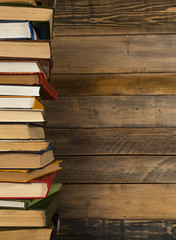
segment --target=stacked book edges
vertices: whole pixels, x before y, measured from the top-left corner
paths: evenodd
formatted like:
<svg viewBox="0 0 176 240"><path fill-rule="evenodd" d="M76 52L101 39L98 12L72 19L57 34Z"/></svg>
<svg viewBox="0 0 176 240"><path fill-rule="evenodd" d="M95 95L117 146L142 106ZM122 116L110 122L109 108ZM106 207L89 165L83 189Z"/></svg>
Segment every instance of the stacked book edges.
<svg viewBox="0 0 176 240"><path fill-rule="evenodd" d="M44 113L44 107L40 100L57 100L57 93L50 83L52 63L51 46L50 41L53 36L53 21L54 9L43 7L42 1L28 0L0 0L0 108L0 239L7 240L8 239L22 240L26 239L43 240L56 239L59 226L59 222L57 210L59 203L59 195L61 187L61 183L54 183L55 173L61 169L60 164L62 160L55 160L53 153L51 140L46 140L43 126L45 122Z"/></svg>

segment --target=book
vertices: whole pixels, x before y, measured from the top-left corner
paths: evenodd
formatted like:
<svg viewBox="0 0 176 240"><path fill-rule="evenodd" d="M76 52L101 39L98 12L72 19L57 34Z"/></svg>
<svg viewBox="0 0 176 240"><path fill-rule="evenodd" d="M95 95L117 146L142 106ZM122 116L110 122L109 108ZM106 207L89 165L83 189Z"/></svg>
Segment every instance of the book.
<svg viewBox="0 0 176 240"><path fill-rule="evenodd" d="M57 209L60 195L59 192L56 193L46 198L37 205L31 209L26 210L6 209L0 209L0 226L3 227L47 227L51 221L53 216Z"/></svg>
<svg viewBox="0 0 176 240"><path fill-rule="evenodd" d="M38 126L30 124L0 124L0 139L7 140L14 139L12 140L22 139L20 140L40 139L44 139L45 137L45 135L43 127ZM1 161L1 156L0 158L0 163Z"/></svg>
<svg viewBox="0 0 176 240"><path fill-rule="evenodd" d="M42 109L16 109L1 109L0 112L0 123L5 123L3 122L10 123L44 123L45 121L43 115Z"/></svg>
<svg viewBox="0 0 176 240"><path fill-rule="evenodd" d="M39 97L40 95L40 86L31 86L15 85L0 85L0 96L32 96Z"/></svg>
<svg viewBox="0 0 176 240"><path fill-rule="evenodd" d="M45 60L51 62L51 50L50 41L42 40L44 41L36 40L31 41L29 40L0 40L0 59L8 59L6 60L13 59L20 59L35 60L33 59L41 60ZM1 11L1 6L0 9Z"/></svg>
<svg viewBox="0 0 176 240"><path fill-rule="evenodd" d="M38 75L45 75L43 76L47 79L45 80L49 80L50 76L49 74L51 69L49 68L49 64L45 61L44 60L44 65L42 65L41 61L28 60L24 59L23 60L17 59L12 59L8 60L6 59L2 60L1 58L0 63L0 83L9 84L22 84L27 85L30 83L30 79L34 80L38 79ZM27 82L24 82L23 79L27 80ZM45 71L44 69L45 67Z"/></svg>
<svg viewBox="0 0 176 240"><path fill-rule="evenodd" d="M28 20L24 21L2 21L1 19L0 24L0 38L3 39L25 39L36 40L38 39L37 34L31 23Z"/></svg>
<svg viewBox="0 0 176 240"><path fill-rule="evenodd" d="M33 239L38 240L56 240L57 238L58 232L59 234L60 221L58 213L54 213L52 220L49 224L49 226L44 228L40 227L41 228L28 228L20 227L22 228L14 227L6 227L8 228L2 227L0 229L0 240L7 240L11 239L16 240L29 240Z"/></svg>
<svg viewBox="0 0 176 240"><path fill-rule="evenodd" d="M14 96L6 97L8 96L0 96L0 109L37 109L44 110L44 106L34 97L28 97L24 96L20 97Z"/></svg>
<svg viewBox="0 0 176 240"><path fill-rule="evenodd" d="M46 167L46 166L54 161L53 151L51 150L47 151L42 153L43 154L37 153L27 153L19 152L21 153L11 152L4 152L6 153L0 152L0 169L32 169L30 170L36 169L40 169Z"/></svg>
<svg viewBox="0 0 176 240"><path fill-rule="evenodd" d="M30 199L22 200L14 199L10 200L6 199L1 199L0 202L0 208L7 208L22 209L26 209L30 208L36 204L37 204L41 201L43 200L41 199ZM61 188L62 184L60 183L54 183L56 184L52 184L50 187L47 197L51 196L51 195L56 193L57 192L61 190Z"/></svg>
<svg viewBox="0 0 176 240"><path fill-rule="evenodd" d="M43 153L50 150L52 145L52 141L48 140L0 140L0 153L3 152L26 152L42 154Z"/></svg>
<svg viewBox="0 0 176 240"><path fill-rule="evenodd" d="M34 170L21 170L15 169L17 170L12 170L4 169L6 170L0 169L0 182L28 182L34 179L38 178L42 176L47 175L53 172L55 172L61 169L61 168L59 165L59 163L62 161L55 161L43 168ZM18 160L19 159L15 160L18 161Z"/></svg>
<svg viewBox="0 0 176 240"><path fill-rule="evenodd" d="M46 198L48 194L50 186L55 176L55 172L54 172L50 174L50 175L40 179L34 180L31 181L26 183L6 182L0 182L0 199L31 199L42 198Z"/></svg>
<svg viewBox="0 0 176 240"><path fill-rule="evenodd" d="M4 4L15 5L13 4L18 5L16 4L25 5L29 5L36 6L37 5L35 0L0 0L0 4Z"/></svg>
<svg viewBox="0 0 176 240"><path fill-rule="evenodd" d="M0 10L0 18L3 20L26 20L30 21L36 31L41 39L51 39L53 35L53 9L51 8L45 8L37 6L29 6L25 7L21 6L3 6L1 3ZM49 31L49 35L48 33Z"/></svg>
<svg viewBox="0 0 176 240"><path fill-rule="evenodd" d="M9 239L18 240L32 240L30 239L39 240L50 240L53 229L52 227L44 228L29 228L23 229L19 228L15 229L15 230L8 227L8 228L1 230L0 231L0 240L11 240Z"/></svg>
<svg viewBox="0 0 176 240"><path fill-rule="evenodd" d="M47 76L44 71L44 70L41 65L38 61L34 62L24 61L26 62L16 61L0 61L0 84L4 84L31 85L39 85L41 86L39 91L40 93L40 97L43 99L57 99L57 91L51 86L47 80Z"/></svg>

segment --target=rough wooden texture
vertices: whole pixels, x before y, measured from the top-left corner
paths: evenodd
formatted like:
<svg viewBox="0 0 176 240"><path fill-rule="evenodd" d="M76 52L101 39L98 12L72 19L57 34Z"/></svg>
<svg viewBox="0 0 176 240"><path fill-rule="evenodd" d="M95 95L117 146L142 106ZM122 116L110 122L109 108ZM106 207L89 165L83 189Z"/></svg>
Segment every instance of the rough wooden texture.
<svg viewBox="0 0 176 240"><path fill-rule="evenodd" d="M152 240L172 240L176 239L176 234L175 236L176 228L176 221L170 220L166 221L162 220L158 221L144 220L137 221L133 220L115 220L89 219L85 218L80 220L76 219L62 219L61 222L60 231L57 239L72 240L147 240L145 239Z"/></svg>
<svg viewBox="0 0 176 240"><path fill-rule="evenodd" d="M114 96L94 97L96 96L88 97L59 97L58 101L43 101L46 111L46 119L48 122L48 126L63 128L76 128L117 127L176 127L176 96L120 96L116 97Z"/></svg>
<svg viewBox="0 0 176 240"><path fill-rule="evenodd" d="M75 219L89 218L92 219L135 219L172 219L176 220L176 184L107 184L98 184L100 185L92 184L72 184L68 185L64 185L62 189L60 203L60 218Z"/></svg>
<svg viewBox="0 0 176 240"><path fill-rule="evenodd" d="M143 0L139 1L135 0L126 1L120 0L101 0L103 1L95 0L63 0L61 1L57 1L57 5L55 19L55 30L56 36L63 35L94 35L119 34L126 33L130 34L147 33L175 33L175 27L176 15L175 17L176 8L174 2L166 0L154 1L156 0Z"/></svg>
<svg viewBox="0 0 176 240"><path fill-rule="evenodd" d="M176 89L176 77L175 73L157 73L151 74L153 73L139 74L106 74L68 75L52 75L52 84L58 92L59 97L62 96L104 96L133 95L175 95Z"/></svg>
<svg viewBox="0 0 176 240"><path fill-rule="evenodd" d="M46 129L46 134L47 138L52 139L54 143L54 153L61 155L114 155L118 154L123 155L139 154L146 155L176 155L176 128L109 128L105 129Z"/></svg>
<svg viewBox="0 0 176 240"><path fill-rule="evenodd" d="M58 171L55 181L65 183L176 183L176 156L55 156L58 160L62 159L64 163L61 163L62 171Z"/></svg>
<svg viewBox="0 0 176 240"><path fill-rule="evenodd" d="M171 72L175 72L176 52L176 35L172 34L167 35L132 35L104 36L90 36L60 37L52 43L53 49L54 65L53 74L72 74L111 73L134 73Z"/></svg>

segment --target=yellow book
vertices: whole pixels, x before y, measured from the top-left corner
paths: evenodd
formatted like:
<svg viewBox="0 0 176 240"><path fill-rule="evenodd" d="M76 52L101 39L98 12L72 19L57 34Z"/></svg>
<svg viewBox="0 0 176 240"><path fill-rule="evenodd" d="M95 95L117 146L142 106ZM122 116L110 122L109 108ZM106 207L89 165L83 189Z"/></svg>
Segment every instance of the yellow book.
<svg viewBox="0 0 176 240"><path fill-rule="evenodd" d="M61 161L55 161L54 162L41 169L33 170L6 170L0 170L0 182L27 182L37 178L41 177L45 175L47 175L53 172L60 170L61 168L59 165L60 162L63 162ZM19 159L15 160L18 161L18 160Z"/></svg>

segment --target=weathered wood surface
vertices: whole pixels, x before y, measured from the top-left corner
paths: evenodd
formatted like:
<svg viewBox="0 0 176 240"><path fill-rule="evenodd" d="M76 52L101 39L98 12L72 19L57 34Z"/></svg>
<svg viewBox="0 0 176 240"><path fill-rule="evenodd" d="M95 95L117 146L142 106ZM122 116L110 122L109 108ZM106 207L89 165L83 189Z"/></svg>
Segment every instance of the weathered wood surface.
<svg viewBox="0 0 176 240"><path fill-rule="evenodd" d="M145 239L152 240L172 240L176 239L176 234L175 236L176 228L176 221L172 220L141 220L116 220L90 219L84 218L86 219L61 219L60 231L57 239L72 240L147 240Z"/></svg>
<svg viewBox="0 0 176 240"><path fill-rule="evenodd" d="M173 1L163 0L158 1L152 0L143 0L139 1L135 0L126 1L120 0L101 0L103 1L95 0L63 0L61 1L57 1L57 6L55 14L55 28L54 28L56 36L63 35L97 35L118 34L122 34L126 33L130 34L147 33L175 33L175 24L176 18L175 14L176 10L175 4Z"/></svg>
<svg viewBox="0 0 176 240"><path fill-rule="evenodd" d="M176 183L176 156L55 156L58 160L62 159L63 161L61 164L62 170L58 172L55 181L65 183Z"/></svg>
<svg viewBox="0 0 176 240"><path fill-rule="evenodd" d="M54 144L54 153L60 155L117 155L115 154L124 155L140 154L145 155L176 155L176 128L113 128L91 129L54 129L45 129L46 137L53 140Z"/></svg>
<svg viewBox="0 0 176 240"><path fill-rule="evenodd" d="M73 36L59 37L58 39L54 40L52 45L54 65L53 74L80 74L103 73L138 73L175 72L176 64L176 35L174 34L164 35L129 35L107 36L79 36L71 37Z"/></svg>
<svg viewBox="0 0 176 240"><path fill-rule="evenodd" d="M68 219L80 219L84 218L97 219L153 219L172 219L176 220L176 184L98 184L100 185L92 184L69 184L67 185L63 185L60 202L60 217Z"/></svg>
<svg viewBox="0 0 176 240"><path fill-rule="evenodd" d="M138 95L175 95L176 91L176 73L148 73L142 74L91 74L83 75L85 74L75 75L52 75L52 79L51 81L53 86L58 92L59 97L62 96L103 96Z"/></svg>
<svg viewBox="0 0 176 240"><path fill-rule="evenodd" d="M176 96L110 96L106 96L102 97L98 96L94 96L90 97L86 96L84 97L59 97L57 101L43 101L45 107L46 113L46 118L45 118L48 122L48 127L68 128L93 128L102 127L106 128L111 127L176 127Z"/></svg>

